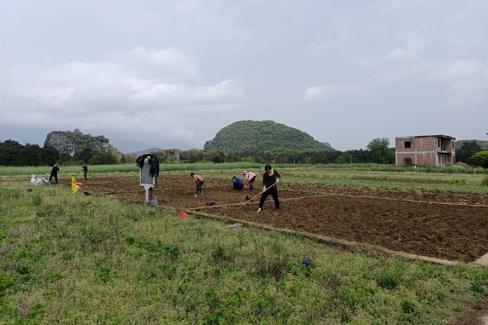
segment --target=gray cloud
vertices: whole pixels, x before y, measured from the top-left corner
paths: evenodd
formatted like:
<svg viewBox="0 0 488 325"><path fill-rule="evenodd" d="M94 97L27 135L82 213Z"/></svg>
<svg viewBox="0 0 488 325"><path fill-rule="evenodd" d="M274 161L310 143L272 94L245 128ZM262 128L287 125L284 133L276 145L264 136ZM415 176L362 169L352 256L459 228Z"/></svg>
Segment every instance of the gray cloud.
<svg viewBox="0 0 488 325"><path fill-rule="evenodd" d="M86 133L169 147L201 147L221 128L237 120L250 119L259 120L270 119L298 128L339 149L364 147L373 137L443 133L459 138L483 138L488 117L488 34L485 21L488 4L483 0L453 1L401 1L339 2L330 0L309 2L248 0L230 3L222 0L157 1L143 0L137 2L109 0L98 2L16 0L2 2L2 80L1 139L15 138L23 142L42 143L42 131L79 129Z"/></svg>

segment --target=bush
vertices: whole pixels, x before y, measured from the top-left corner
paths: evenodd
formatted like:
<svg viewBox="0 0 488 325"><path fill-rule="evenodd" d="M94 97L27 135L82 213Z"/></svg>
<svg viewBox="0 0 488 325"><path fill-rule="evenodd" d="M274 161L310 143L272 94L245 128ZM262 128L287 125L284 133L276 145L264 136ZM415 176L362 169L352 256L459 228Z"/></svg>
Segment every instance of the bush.
<svg viewBox="0 0 488 325"><path fill-rule="evenodd" d="M409 166L408 167L413 165L412 159L409 157L408 157L404 158L404 160L405 166Z"/></svg>
<svg viewBox="0 0 488 325"><path fill-rule="evenodd" d="M89 160L89 164L92 165L110 165L117 164L118 162L116 157L112 154L108 152L98 152Z"/></svg>
<svg viewBox="0 0 488 325"><path fill-rule="evenodd" d="M484 168L488 168L488 151L481 151L472 156L471 155L470 162L471 160L471 165L475 166L479 166Z"/></svg>
<svg viewBox="0 0 488 325"><path fill-rule="evenodd" d="M482 180L481 185L484 186L488 186L488 176L484 176L486 177Z"/></svg>
<svg viewBox="0 0 488 325"><path fill-rule="evenodd" d="M465 178L453 178L448 182L451 184L467 184L468 182L469 181Z"/></svg>

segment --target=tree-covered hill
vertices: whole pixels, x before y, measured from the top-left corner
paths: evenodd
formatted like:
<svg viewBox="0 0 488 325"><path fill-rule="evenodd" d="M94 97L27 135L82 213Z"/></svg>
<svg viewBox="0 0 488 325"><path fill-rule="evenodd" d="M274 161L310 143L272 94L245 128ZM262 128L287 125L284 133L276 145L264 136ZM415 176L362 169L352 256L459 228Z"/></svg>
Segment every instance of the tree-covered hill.
<svg viewBox="0 0 488 325"><path fill-rule="evenodd" d="M329 146L316 140L308 134L297 129L272 121L254 121L248 120L235 122L221 129L212 140L205 142L204 150L235 151L264 152L279 148L285 148L289 150L302 151L335 151Z"/></svg>
<svg viewBox="0 0 488 325"><path fill-rule="evenodd" d="M48 134L44 143L44 146L49 146L53 147L59 151L66 151L72 155L86 148L95 151L101 151L108 152L114 155L119 159L121 158L123 154L109 143L109 139L103 136L92 136L88 134L84 134L77 129L73 132L69 131L53 131Z"/></svg>

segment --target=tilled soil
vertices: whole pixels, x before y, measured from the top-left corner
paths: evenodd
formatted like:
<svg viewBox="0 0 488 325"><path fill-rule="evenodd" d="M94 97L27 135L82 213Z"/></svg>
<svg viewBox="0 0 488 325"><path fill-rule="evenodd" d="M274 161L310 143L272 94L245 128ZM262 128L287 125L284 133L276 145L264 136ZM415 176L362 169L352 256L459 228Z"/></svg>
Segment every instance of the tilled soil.
<svg viewBox="0 0 488 325"><path fill-rule="evenodd" d="M198 209L207 212L206 202L215 202L218 207L211 208L213 212L235 218L291 229L352 241L379 245L392 250L452 260L471 262L488 252L488 194L373 188L315 184L280 183L278 192L282 207L277 211L272 201L265 204L263 211L259 214L255 213L260 196L255 197L256 202L244 206L235 204L244 203L246 196L252 197L258 194L262 188L260 182L256 182L255 190L251 191L248 186L242 191L233 191L231 179L206 179L203 188L203 196L194 197L193 181L188 175L165 175L158 177L158 187L154 189L153 197L157 196L160 205L170 206L180 209ZM96 192L130 199L144 201L144 189L139 186L139 178L132 176L115 176L113 177L95 177L83 182L83 191ZM70 179L60 179L60 185L71 186Z"/></svg>
<svg viewBox="0 0 488 325"><path fill-rule="evenodd" d="M479 207L433 204L386 200L375 198L332 196L322 196L291 200L282 199L279 211L275 208L273 202L265 203L262 213L246 212L240 207L228 207L216 208L219 213L235 218L262 223L281 228L285 228L352 241L378 245L392 250L451 260L473 261L488 252L488 209Z"/></svg>

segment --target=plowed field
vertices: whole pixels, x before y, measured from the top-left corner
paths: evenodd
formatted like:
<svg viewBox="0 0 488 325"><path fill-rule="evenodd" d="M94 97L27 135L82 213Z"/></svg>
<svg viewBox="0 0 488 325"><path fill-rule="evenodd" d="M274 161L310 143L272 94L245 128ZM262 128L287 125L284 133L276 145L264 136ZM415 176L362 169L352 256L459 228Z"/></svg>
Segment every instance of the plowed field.
<svg viewBox="0 0 488 325"><path fill-rule="evenodd" d="M203 189L204 196L194 197L193 180L187 175L160 175L153 196L157 196L160 205L170 206L180 209L193 209L207 211L206 202L214 202L218 205L212 208L212 212L234 218L257 222L277 227L293 229L345 240L379 245L392 250L452 260L471 262L488 252L488 195L471 193L364 188L316 184L280 183L278 189L281 208L276 210L272 201L267 201L261 214L255 214L260 196L256 197L256 202L247 204L248 209L239 204L245 202L245 197L257 195L261 188L260 182L256 182L256 188L253 192L247 187L242 191L233 191L231 179L206 179ZM126 176L92 178L85 182L82 190L131 199L144 200L144 189L138 186L139 178ZM70 186L69 181L63 178L60 184Z"/></svg>

